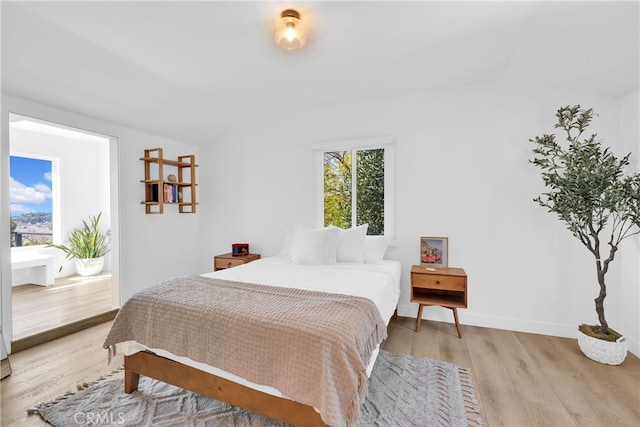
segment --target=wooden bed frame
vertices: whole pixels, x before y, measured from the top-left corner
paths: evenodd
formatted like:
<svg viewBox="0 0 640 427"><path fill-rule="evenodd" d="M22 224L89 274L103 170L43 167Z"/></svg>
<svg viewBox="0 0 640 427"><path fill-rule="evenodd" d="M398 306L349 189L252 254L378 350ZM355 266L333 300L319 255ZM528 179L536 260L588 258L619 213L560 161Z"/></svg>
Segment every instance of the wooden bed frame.
<svg viewBox="0 0 640 427"><path fill-rule="evenodd" d="M183 364L148 351L143 351L124 357L125 373L124 389L126 394L137 390L140 375L147 376L238 407L254 412L297 426L326 427L319 414L313 407L288 399L279 397L255 390L209 373Z"/></svg>
<svg viewBox="0 0 640 427"><path fill-rule="evenodd" d="M320 415L313 407L285 398L279 397L250 388L218 376L161 356L149 351L141 351L124 357L125 374L124 379L124 393L131 393L137 390L140 376L143 375L245 409L296 426L327 427ZM397 308L390 319L397 319Z"/></svg>

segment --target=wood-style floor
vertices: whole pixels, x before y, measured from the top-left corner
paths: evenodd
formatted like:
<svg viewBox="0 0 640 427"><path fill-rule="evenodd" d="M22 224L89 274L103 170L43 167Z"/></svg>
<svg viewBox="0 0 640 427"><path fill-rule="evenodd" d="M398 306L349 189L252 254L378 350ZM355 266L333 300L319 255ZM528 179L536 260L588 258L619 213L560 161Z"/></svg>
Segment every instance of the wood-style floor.
<svg viewBox="0 0 640 427"><path fill-rule="evenodd" d="M575 340L469 326L462 326L463 339L459 339L453 324L423 321L420 333L414 333L414 319L399 318L392 321L389 328L389 337L382 347L388 351L444 360L470 368L486 426L640 426L640 360L630 353L621 366L608 366L591 361L582 355ZM106 364L106 352L101 346L110 326L109 322L10 356L13 374L1 382L1 414L2 426L46 426L37 415L27 416L26 410L37 402L48 400L75 388L77 383L93 380L111 371L122 363L121 355L110 365Z"/></svg>
<svg viewBox="0 0 640 427"><path fill-rule="evenodd" d="M122 355L118 355L109 366L107 362L107 351L101 348L111 323L108 322L19 352L9 356L12 374L0 382L0 394L1 398L0 423L3 427L42 426L51 426L35 415L27 415L27 410L39 402L48 401L76 388L78 384L94 380L112 371L123 363Z"/></svg>
<svg viewBox="0 0 640 427"><path fill-rule="evenodd" d="M12 287L13 340L16 341L83 320L112 310L112 286L110 274L101 274L96 276L84 277L75 275L63 278L56 279L55 284L48 287L28 284Z"/></svg>
<svg viewBox="0 0 640 427"><path fill-rule="evenodd" d="M400 318L390 324L389 337L382 347L388 351L448 361L471 369L475 387L486 424L492 426L640 426L640 359L630 353L620 366L611 366L598 363L587 358L581 353L576 340L462 325L463 338L459 339L453 324L423 321L419 334L414 332L415 319Z"/></svg>

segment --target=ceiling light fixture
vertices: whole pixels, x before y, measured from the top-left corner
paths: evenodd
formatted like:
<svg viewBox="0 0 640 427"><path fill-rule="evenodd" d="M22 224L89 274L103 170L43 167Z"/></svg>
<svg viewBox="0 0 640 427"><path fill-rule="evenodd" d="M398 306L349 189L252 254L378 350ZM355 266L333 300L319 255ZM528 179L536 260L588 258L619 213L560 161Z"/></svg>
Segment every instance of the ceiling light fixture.
<svg viewBox="0 0 640 427"><path fill-rule="evenodd" d="M277 45L285 49L292 50L301 48L305 43L306 39L306 35L304 31L304 27L300 21L300 14L295 10L291 9L287 9L281 12L280 18L274 37Z"/></svg>

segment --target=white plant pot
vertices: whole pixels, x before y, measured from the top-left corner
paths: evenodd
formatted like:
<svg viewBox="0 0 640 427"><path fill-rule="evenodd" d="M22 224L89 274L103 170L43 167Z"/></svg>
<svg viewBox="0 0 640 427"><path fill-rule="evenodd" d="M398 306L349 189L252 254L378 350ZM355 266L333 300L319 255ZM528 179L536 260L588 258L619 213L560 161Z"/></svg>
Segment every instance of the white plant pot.
<svg viewBox="0 0 640 427"><path fill-rule="evenodd" d="M611 365L619 365L625 360L628 349L628 344L624 336L615 342L611 342L595 338L578 331L578 341L580 348L585 355L591 359L598 362Z"/></svg>
<svg viewBox="0 0 640 427"><path fill-rule="evenodd" d="M80 259L75 259L76 267L76 271L79 275L84 276L90 276L98 274L102 272L104 265L104 257L98 257L100 258Z"/></svg>

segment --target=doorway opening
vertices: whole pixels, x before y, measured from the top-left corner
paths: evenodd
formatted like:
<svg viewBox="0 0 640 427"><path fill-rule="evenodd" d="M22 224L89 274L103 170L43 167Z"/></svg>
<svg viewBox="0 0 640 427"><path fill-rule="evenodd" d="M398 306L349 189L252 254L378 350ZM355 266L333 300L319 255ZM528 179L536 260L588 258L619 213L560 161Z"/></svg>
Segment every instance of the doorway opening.
<svg viewBox="0 0 640 427"><path fill-rule="evenodd" d="M81 276L76 273L74 262L65 262L65 252L47 245L54 244L67 245L69 233L100 213L100 228L106 232L117 219L117 198L112 194L117 176L113 175L117 139L18 114L11 113L9 126L10 174L12 300L13 352L113 318L119 307L117 230L112 230L110 250L105 256L104 271L92 276Z"/></svg>

